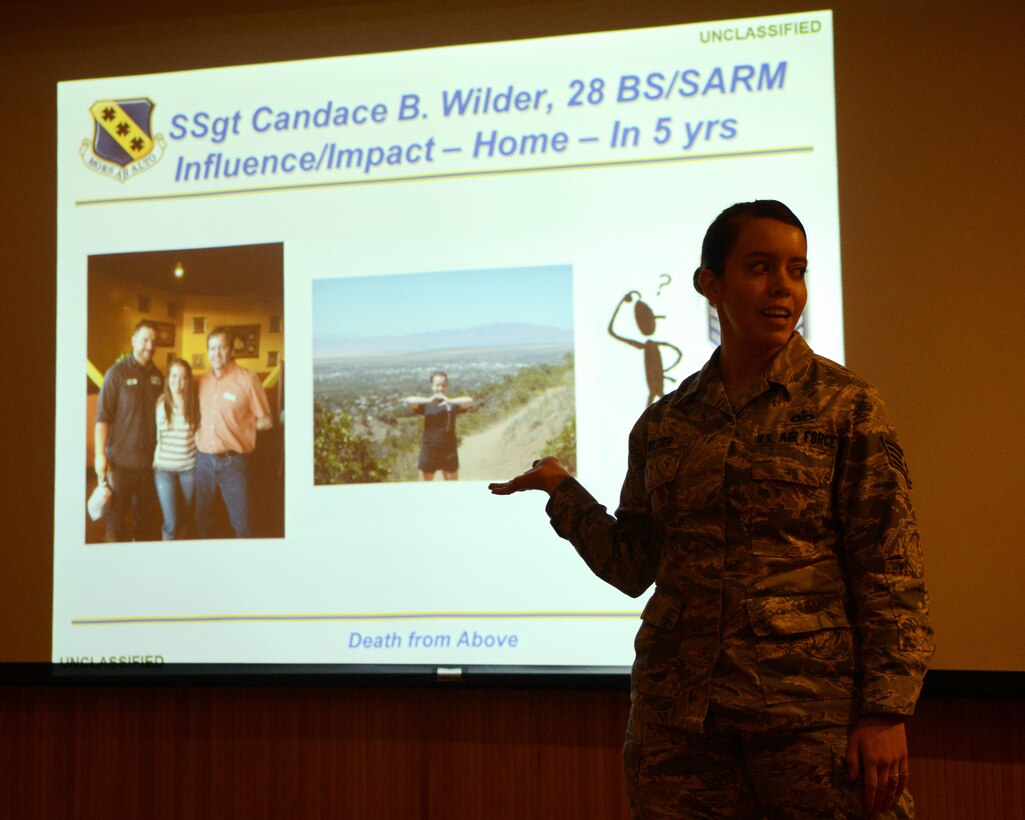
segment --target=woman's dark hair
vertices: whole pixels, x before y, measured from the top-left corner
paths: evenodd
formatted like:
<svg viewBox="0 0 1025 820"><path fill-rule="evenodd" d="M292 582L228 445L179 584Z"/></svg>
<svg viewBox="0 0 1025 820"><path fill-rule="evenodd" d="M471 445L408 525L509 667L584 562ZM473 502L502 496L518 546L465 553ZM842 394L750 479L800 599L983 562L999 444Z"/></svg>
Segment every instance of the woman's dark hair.
<svg viewBox="0 0 1025 820"><path fill-rule="evenodd" d="M174 404L169 382L171 368L178 367L184 370L187 375L187 379L183 399L183 414L186 422L192 430L198 429L200 422L200 411L197 386L193 376L192 370L188 362L180 358L173 358L168 364L163 394L160 400L163 404L166 418L169 424L173 414Z"/></svg>
<svg viewBox="0 0 1025 820"><path fill-rule="evenodd" d="M700 271L704 268L709 268L718 278L724 274L725 262L733 247L741 227L746 220L753 218L767 218L774 219L797 228L806 236L805 228L796 215L784 204L776 200L757 200L753 201L737 203L723 210L709 226L703 240L701 254L701 264L694 272L693 283L696 290L704 296L699 280Z"/></svg>

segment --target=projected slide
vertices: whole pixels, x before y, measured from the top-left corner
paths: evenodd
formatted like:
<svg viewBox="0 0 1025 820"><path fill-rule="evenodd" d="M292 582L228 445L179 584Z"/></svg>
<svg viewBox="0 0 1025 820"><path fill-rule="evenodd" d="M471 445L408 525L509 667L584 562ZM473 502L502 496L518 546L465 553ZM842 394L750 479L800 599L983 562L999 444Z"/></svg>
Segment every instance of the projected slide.
<svg viewBox="0 0 1025 820"><path fill-rule="evenodd" d="M264 663L407 667L627 667L642 604L599 582L546 522L543 494L493 498L486 483L514 476L542 454L556 454L601 501L614 509L625 470L627 433L641 410L702 365L718 343L717 319L690 284L705 227L721 209L739 200L777 197L791 206L808 227L811 268L803 332L819 353L843 361L831 15L822 12L631 31L62 83L58 88L58 298L53 660L65 664Z"/></svg>

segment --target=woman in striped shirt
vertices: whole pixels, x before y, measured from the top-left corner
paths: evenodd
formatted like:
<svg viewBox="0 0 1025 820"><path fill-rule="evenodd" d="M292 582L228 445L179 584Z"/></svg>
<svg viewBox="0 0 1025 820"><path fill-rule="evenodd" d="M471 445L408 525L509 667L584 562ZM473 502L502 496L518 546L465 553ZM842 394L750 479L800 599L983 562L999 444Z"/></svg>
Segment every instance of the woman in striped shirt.
<svg viewBox="0 0 1025 820"><path fill-rule="evenodd" d="M181 359L173 359L169 365L163 394L158 401L156 410L157 442L153 463L156 487L163 514L163 540L177 540L185 529L191 529L193 516L194 488L194 467L196 459L195 433L199 425L200 415L197 390L189 364Z"/></svg>

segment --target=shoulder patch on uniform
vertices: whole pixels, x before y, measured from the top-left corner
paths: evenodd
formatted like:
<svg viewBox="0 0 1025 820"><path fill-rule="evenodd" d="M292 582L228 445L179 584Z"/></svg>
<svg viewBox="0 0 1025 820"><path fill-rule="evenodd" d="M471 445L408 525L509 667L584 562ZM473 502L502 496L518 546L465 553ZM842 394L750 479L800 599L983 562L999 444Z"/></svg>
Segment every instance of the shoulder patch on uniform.
<svg viewBox="0 0 1025 820"><path fill-rule="evenodd" d="M882 436L882 440L890 465L904 476L909 488L911 488L912 484L903 450L895 440L886 436Z"/></svg>

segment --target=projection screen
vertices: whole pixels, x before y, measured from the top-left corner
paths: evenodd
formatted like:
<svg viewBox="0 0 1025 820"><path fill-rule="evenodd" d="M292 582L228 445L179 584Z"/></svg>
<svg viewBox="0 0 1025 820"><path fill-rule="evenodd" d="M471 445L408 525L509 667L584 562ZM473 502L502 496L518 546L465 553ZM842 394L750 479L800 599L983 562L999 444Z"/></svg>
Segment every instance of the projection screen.
<svg viewBox="0 0 1025 820"><path fill-rule="evenodd" d="M53 660L60 665L313 664L363 668L626 670L643 600L630 599L595 578L547 523L540 494L492 498L487 483L510 478L546 452L557 452L598 499L614 508L625 469L627 432L649 401L701 366L718 342L716 319L689 283L705 227L720 210L736 201L768 197L785 200L804 221L810 238L809 302L801 330L818 353L844 361L831 13L815 12L678 26L61 83L58 89L58 211ZM273 427L259 433L250 462L251 532L237 539L223 501L215 499L214 531L201 539L189 520L175 542L154 533L114 541L83 512L94 486L95 433L104 375L132 349L133 329L141 319L156 324L153 360L164 376L172 359L184 359L198 381L211 374L208 333L227 327L236 364L256 375ZM418 463L436 371L445 371L448 396L468 399L444 421L458 440L458 480L422 481Z"/></svg>

